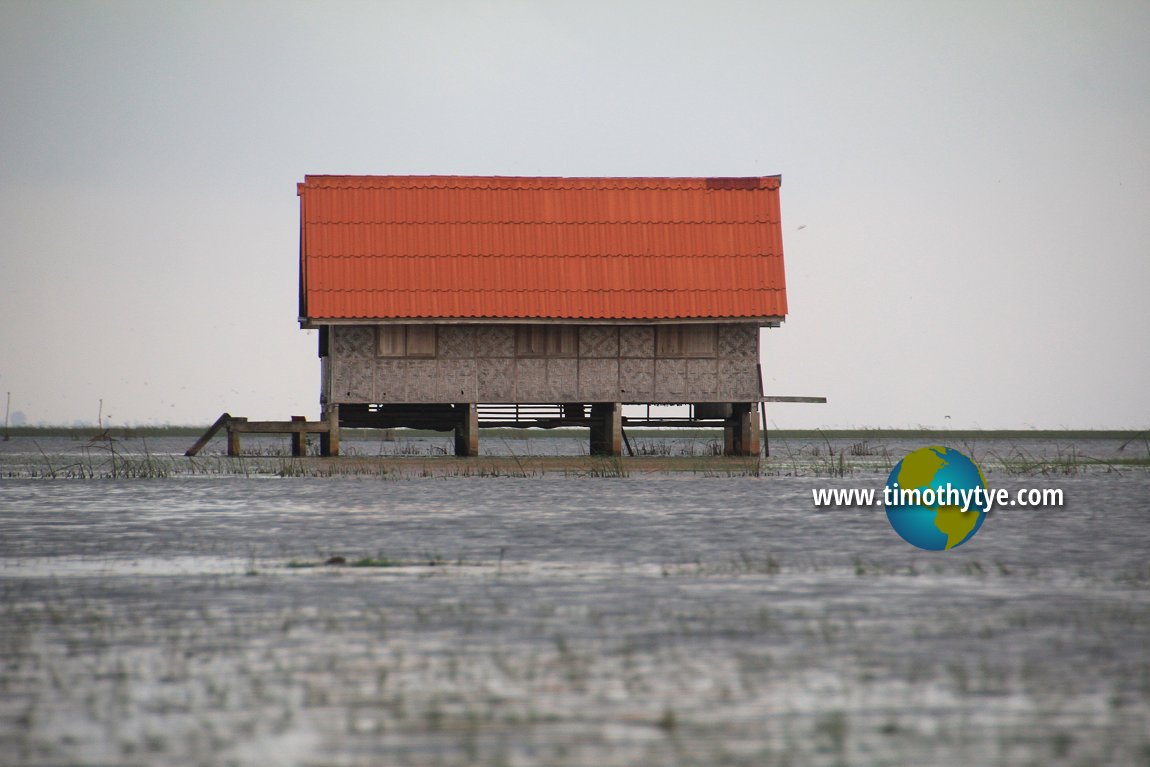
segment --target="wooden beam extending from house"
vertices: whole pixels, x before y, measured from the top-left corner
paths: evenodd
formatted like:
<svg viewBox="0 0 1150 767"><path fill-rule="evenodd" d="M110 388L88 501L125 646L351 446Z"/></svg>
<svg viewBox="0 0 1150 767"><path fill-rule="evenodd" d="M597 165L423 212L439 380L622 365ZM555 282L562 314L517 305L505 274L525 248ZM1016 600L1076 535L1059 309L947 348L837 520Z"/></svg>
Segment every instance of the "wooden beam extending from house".
<svg viewBox="0 0 1150 767"><path fill-rule="evenodd" d="M763 447L763 457L769 457L770 455L765 403L769 402L776 403L798 403L821 404L827 403L827 398L823 396L761 396L758 401L763 405L761 408L761 420L762 426L761 430Z"/></svg>

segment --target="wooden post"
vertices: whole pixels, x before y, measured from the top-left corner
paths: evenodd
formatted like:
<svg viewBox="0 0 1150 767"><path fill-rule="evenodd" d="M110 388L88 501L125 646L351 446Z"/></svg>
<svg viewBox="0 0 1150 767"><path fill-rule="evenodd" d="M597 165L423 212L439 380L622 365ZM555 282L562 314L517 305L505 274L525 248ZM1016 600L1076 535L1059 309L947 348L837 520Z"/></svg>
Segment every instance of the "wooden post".
<svg viewBox="0 0 1150 767"><path fill-rule="evenodd" d="M769 458L770 456L767 417L765 411L765 402L760 404L761 422L762 450L762 456Z"/></svg>
<svg viewBox="0 0 1150 767"><path fill-rule="evenodd" d="M457 457L471 457L479 455L478 424L478 412L477 405L473 403L464 403L453 406L459 413L459 420L454 429L454 452Z"/></svg>
<svg viewBox="0 0 1150 767"><path fill-rule="evenodd" d="M291 448L293 457L300 457L306 454L305 434L301 431L296 431L291 433ZM306 416L291 416L291 422L306 422Z"/></svg>
<svg viewBox="0 0 1150 767"><path fill-rule="evenodd" d="M620 456L622 452L622 436L621 403L598 403L591 405L590 453L594 455Z"/></svg>
<svg viewBox="0 0 1150 767"><path fill-rule="evenodd" d="M339 455L340 443L339 404L328 404L324 410L323 418L328 421L329 429L326 433L321 433L320 438L321 455L326 457Z"/></svg>
<svg viewBox="0 0 1150 767"><path fill-rule="evenodd" d="M760 451L759 436L758 415L756 403L733 403L732 415L726 422L724 426L724 454L730 456L758 456Z"/></svg>
<svg viewBox="0 0 1150 767"><path fill-rule="evenodd" d="M621 403L610 403L609 420L607 425L609 442L609 454L613 456L622 456L622 408Z"/></svg>
<svg viewBox="0 0 1150 767"><path fill-rule="evenodd" d="M241 451L241 444L240 429L236 428L239 424L246 423L247 418L239 417L230 418L227 424L227 453L229 457L236 457L240 455Z"/></svg>
<svg viewBox="0 0 1150 767"><path fill-rule="evenodd" d="M743 445L745 450L744 455L758 457L761 451L759 419L759 407L757 403L750 403L746 413L741 419L740 423Z"/></svg>

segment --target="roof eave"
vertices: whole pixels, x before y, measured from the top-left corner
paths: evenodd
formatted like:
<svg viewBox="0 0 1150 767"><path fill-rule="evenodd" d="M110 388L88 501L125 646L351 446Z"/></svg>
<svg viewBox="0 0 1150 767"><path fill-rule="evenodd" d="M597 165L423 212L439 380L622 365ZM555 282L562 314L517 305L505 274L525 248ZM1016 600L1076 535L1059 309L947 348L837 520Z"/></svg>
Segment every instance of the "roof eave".
<svg viewBox="0 0 1150 767"><path fill-rule="evenodd" d="M298 317L301 329L315 329L320 327L338 325L400 325L420 324L443 325L470 324L550 324L573 325L650 325L673 324L752 324L762 327L779 327L785 320L785 316L770 315L751 317L684 317L662 318L552 318L530 317L442 317L376 318L372 317L346 318Z"/></svg>

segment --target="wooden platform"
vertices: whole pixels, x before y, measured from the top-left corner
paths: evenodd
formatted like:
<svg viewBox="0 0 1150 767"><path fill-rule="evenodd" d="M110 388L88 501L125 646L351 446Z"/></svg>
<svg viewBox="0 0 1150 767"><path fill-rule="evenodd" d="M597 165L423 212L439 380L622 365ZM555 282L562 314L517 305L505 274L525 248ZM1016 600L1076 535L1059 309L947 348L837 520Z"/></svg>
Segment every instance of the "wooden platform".
<svg viewBox="0 0 1150 767"><path fill-rule="evenodd" d="M197 442L185 452L185 456L196 456L221 429L227 429L227 450L229 456L239 456L241 449L241 435L245 433L256 434L290 434L292 438L292 456L299 457L305 455L304 434L312 434L331 435L331 425L330 421L307 421L305 416L293 416L290 421L250 421L246 418L232 416L228 413L223 413ZM331 455L330 440L321 440L321 455Z"/></svg>

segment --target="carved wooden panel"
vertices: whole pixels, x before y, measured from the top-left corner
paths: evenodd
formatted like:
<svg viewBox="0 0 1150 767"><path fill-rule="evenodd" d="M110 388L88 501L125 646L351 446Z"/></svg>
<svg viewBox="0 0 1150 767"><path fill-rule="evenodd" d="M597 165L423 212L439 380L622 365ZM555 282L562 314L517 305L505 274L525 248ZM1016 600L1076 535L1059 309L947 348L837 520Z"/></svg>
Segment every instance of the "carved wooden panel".
<svg viewBox="0 0 1150 767"><path fill-rule="evenodd" d="M516 362L516 372L515 389L516 401L523 402L547 402L547 394L546 359L521 359Z"/></svg>
<svg viewBox="0 0 1150 767"><path fill-rule="evenodd" d="M438 353L440 358L473 358L476 352L476 330L473 326L457 325L446 325L439 328Z"/></svg>
<svg viewBox="0 0 1150 767"><path fill-rule="evenodd" d="M479 402L496 403L509 403L515 401L515 360L508 358L477 359L477 383L478 389L477 398Z"/></svg>
<svg viewBox="0 0 1150 767"><path fill-rule="evenodd" d="M740 324L726 324L719 326L718 335L718 354L719 358L738 359L758 359L758 338L759 330L757 326Z"/></svg>
<svg viewBox="0 0 1150 767"><path fill-rule="evenodd" d="M687 377L687 388L693 401L704 401L717 399L718 390L717 369L717 361L713 359L690 359L686 361Z"/></svg>
<svg viewBox="0 0 1150 767"><path fill-rule="evenodd" d="M580 401L591 402L612 402L619 401L619 362L615 359L585 359L579 361L578 379L578 396Z"/></svg>
<svg viewBox="0 0 1150 767"><path fill-rule="evenodd" d="M663 402L686 402L687 387L686 360L682 359L657 359L655 363L655 395L657 400Z"/></svg>
<svg viewBox="0 0 1150 767"><path fill-rule="evenodd" d="M454 359L442 361L439 366L438 386L435 401L440 402L476 402L477 382L477 370L476 361L472 359Z"/></svg>
<svg viewBox="0 0 1150 767"><path fill-rule="evenodd" d="M724 401L736 402L743 401L756 401L760 395L759 390L757 363L753 358L748 360L719 360L719 397Z"/></svg>
<svg viewBox="0 0 1150 767"><path fill-rule="evenodd" d="M438 395L438 366L436 360L430 359L406 359L407 382L406 401L414 403L439 402Z"/></svg>
<svg viewBox="0 0 1150 767"><path fill-rule="evenodd" d="M650 326L621 326L619 332L620 356L634 358L653 358L655 354L654 328Z"/></svg>
<svg viewBox="0 0 1150 767"><path fill-rule="evenodd" d="M649 401L655 395L655 363L653 359L621 359L619 363L620 401L643 402Z"/></svg>
<svg viewBox="0 0 1150 767"><path fill-rule="evenodd" d="M617 326L594 325L580 327L578 331L579 335L579 358L615 358L619 356L619 330Z"/></svg>
<svg viewBox="0 0 1150 767"><path fill-rule="evenodd" d="M407 364L405 360L399 359L381 359L376 361L374 373L374 402L394 402L398 403L407 402Z"/></svg>
<svg viewBox="0 0 1150 767"><path fill-rule="evenodd" d="M475 329L475 340L476 356L482 358L515 357L515 335L514 328L509 325L481 325Z"/></svg>
<svg viewBox="0 0 1150 767"><path fill-rule="evenodd" d="M559 358L547 360L547 388L550 401L557 402L571 401L578 397L578 372L579 360Z"/></svg>
<svg viewBox="0 0 1150 767"><path fill-rule="evenodd" d="M373 395L373 361L365 358L346 357L333 362L333 384L332 399L336 402L371 402Z"/></svg>
<svg viewBox="0 0 1150 767"><path fill-rule="evenodd" d="M338 359L374 357L375 341L375 331L374 326L366 325L352 325L348 326L332 326L331 331L331 337L330 341L332 354Z"/></svg>

